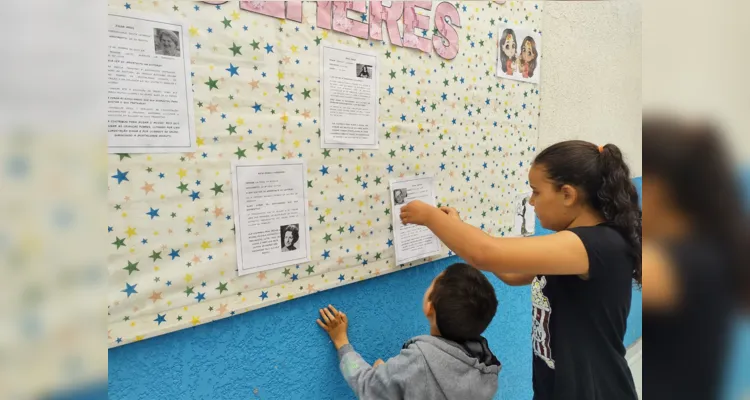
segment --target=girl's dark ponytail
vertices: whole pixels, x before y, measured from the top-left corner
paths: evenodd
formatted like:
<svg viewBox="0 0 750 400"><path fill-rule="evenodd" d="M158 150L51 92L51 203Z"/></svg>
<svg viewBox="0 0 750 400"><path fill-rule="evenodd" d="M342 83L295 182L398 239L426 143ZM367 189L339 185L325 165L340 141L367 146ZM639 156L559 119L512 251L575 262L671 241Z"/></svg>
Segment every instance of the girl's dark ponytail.
<svg viewBox="0 0 750 400"><path fill-rule="evenodd" d="M601 173L601 184L596 193L596 199L591 198L595 208L601 210L606 220L612 223L630 242L632 249L632 255L636 260L636 266L633 272L633 277L640 285L642 281L642 264L641 260L642 236L642 212L639 206L638 194L630 178L630 171L624 160L620 150L616 145L608 144L601 148L598 161Z"/></svg>
<svg viewBox="0 0 750 400"><path fill-rule="evenodd" d="M578 188L594 209L602 213L603 217L619 231L630 245L634 264L633 277L640 285L642 282L642 261L641 257L642 241L642 216L637 192L631 180L629 168L623 159L622 153L617 146L610 144L600 147L588 142L576 140L557 143L543 150L535 159L534 163L543 165L549 178L560 187L567 184Z"/></svg>

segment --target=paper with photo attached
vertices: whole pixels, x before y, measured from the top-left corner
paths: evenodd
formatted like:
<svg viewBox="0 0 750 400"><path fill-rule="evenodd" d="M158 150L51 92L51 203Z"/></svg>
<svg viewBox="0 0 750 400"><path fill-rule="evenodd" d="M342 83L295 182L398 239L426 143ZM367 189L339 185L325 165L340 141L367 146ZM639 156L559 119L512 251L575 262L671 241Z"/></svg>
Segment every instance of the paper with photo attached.
<svg viewBox="0 0 750 400"><path fill-rule="evenodd" d="M403 225L400 218L401 208L412 201L419 200L435 207L435 182L433 177L429 176L396 179L391 181L391 200L393 220L393 226L396 260L396 264L399 265L439 254L441 250L440 240L427 227L411 224Z"/></svg>
<svg viewBox="0 0 750 400"><path fill-rule="evenodd" d="M187 27L184 23L171 21L155 15L128 15L108 14L108 153L162 153L195 151L195 130Z"/></svg>
<svg viewBox="0 0 750 400"><path fill-rule="evenodd" d="M321 136L321 148L377 149L379 145L377 124L378 116L378 76L379 72L378 59L376 54L358 49L327 45L321 45L320 67L321 71L321 110L323 129Z"/></svg>
<svg viewBox="0 0 750 400"><path fill-rule="evenodd" d="M310 243L308 221L308 203L306 193L306 163L302 160L281 160L275 161L232 163L232 183L235 214L235 233L237 252L238 274L243 275L310 261Z"/></svg>
<svg viewBox="0 0 750 400"><path fill-rule="evenodd" d="M515 207L513 234L517 236L530 236L534 235L536 218L535 213L534 206L529 203L530 199L531 193L523 193L516 196L514 203Z"/></svg>

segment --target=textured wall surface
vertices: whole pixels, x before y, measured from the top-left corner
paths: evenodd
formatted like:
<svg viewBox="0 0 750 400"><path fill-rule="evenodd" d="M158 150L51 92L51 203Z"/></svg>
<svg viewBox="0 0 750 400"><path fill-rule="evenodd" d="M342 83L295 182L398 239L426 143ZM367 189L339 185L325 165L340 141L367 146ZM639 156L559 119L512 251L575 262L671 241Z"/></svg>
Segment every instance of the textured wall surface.
<svg viewBox="0 0 750 400"><path fill-rule="evenodd" d="M544 16L542 26L545 43L544 63L545 67L540 83L543 88L540 123L540 149L561 140L580 139L600 144L615 143L622 149L630 164L633 178L641 175L641 6L638 0L620 1L545 2Z"/></svg>

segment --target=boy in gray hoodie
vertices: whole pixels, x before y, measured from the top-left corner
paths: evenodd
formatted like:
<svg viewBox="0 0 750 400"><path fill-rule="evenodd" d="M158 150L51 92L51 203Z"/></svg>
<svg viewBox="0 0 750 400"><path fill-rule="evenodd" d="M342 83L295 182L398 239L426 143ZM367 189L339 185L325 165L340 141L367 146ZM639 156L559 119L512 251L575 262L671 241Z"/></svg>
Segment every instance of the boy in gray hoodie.
<svg viewBox="0 0 750 400"><path fill-rule="evenodd" d="M338 352L341 372L348 383L359 399L414 399L437 400L470 399L475 400L492 399L498 387L498 374L502 366L489 348L486 339L480 336L494 317L497 307L497 301L493 287L481 272L465 264L459 263L452 265L435 278L425 293L423 303L423 311L430 324L430 335L418 336L407 341L398 355L385 362L378 360L371 366L356 352L347 339L348 317L330 305L320 311L321 318L316 321L330 336Z"/></svg>

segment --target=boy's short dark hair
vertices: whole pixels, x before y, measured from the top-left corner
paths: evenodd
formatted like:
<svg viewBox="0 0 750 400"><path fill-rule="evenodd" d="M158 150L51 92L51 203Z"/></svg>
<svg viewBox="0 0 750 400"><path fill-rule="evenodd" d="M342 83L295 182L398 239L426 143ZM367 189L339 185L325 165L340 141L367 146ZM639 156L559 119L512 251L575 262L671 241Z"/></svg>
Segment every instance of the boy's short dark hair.
<svg viewBox="0 0 750 400"><path fill-rule="evenodd" d="M442 337L459 342L479 338L490 323L496 312L498 304L493 286L483 273L464 263L457 263L448 267L435 281L428 300L432 303L435 310L437 327Z"/></svg>

